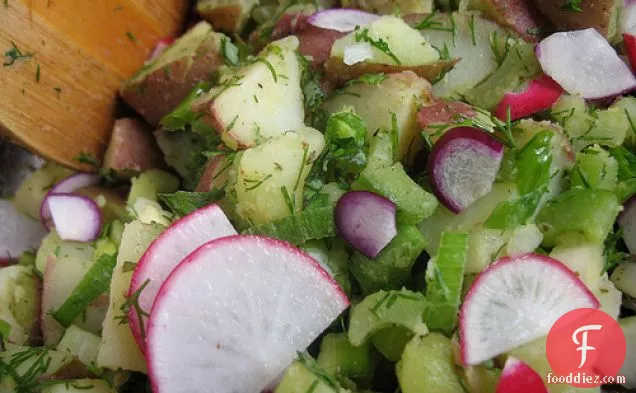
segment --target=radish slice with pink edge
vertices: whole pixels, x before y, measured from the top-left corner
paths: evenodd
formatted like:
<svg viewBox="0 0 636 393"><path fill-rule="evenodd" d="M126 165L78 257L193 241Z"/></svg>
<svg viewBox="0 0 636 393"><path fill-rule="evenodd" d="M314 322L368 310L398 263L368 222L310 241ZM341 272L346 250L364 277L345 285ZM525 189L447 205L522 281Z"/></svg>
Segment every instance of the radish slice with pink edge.
<svg viewBox="0 0 636 393"><path fill-rule="evenodd" d="M484 131L475 128L465 127L458 127L447 132L436 142L429 157L428 164L429 179L435 194L441 202L450 210L455 213L459 213L480 198L488 193L491 189L502 161L504 148L503 144Z"/></svg>
<svg viewBox="0 0 636 393"><path fill-rule="evenodd" d="M528 393L548 393L548 390L543 381L542 377L534 370L524 362L513 357L508 357L498 382L496 389L496 393L515 393L519 392Z"/></svg>
<svg viewBox="0 0 636 393"><path fill-rule="evenodd" d="M361 27L372 23L379 19L379 15L374 14L355 9L329 9L317 12L310 16L306 21L311 25L322 28L342 32L352 32L357 26Z"/></svg>
<svg viewBox="0 0 636 393"><path fill-rule="evenodd" d="M470 287L460 311L459 332L463 364L474 365L481 363L548 334L551 327L563 314L578 308L599 308L599 301L574 272L558 260L542 255L530 253L514 257L504 257L491 265L479 275Z"/></svg>
<svg viewBox="0 0 636 393"><path fill-rule="evenodd" d="M83 242L93 241L98 237L102 227L102 218L100 208L92 199L82 196L71 194L54 194L47 197L53 223L59 236L63 240L67 240Z"/></svg>
<svg viewBox="0 0 636 393"><path fill-rule="evenodd" d="M14 203L8 200L0 199L0 217L2 221L0 228L0 267L4 262L8 264L10 260L20 257L23 252L30 250L36 250L40 245L42 239L46 236L46 232L42 227L39 222L19 212L16 208Z"/></svg>
<svg viewBox="0 0 636 393"><path fill-rule="evenodd" d="M544 75L536 79L532 80L524 91L516 93L512 92L505 94L503 98L499 103L494 113L496 117L503 121L508 120L508 111L510 111L510 120L514 120L532 115L538 112L551 108L558 100L564 91L556 82L546 75Z"/></svg>
<svg viewBox="0 0 636 393"><path fill-rule="evenodd" d="M335 210L335 221L339 232L347 243L369 258L375 258L390 242L397 235L396 218L396 205L391 201L383 197L367 191L352 191L345 194L338 200Z"/></svg>
<svg viewBox="0 0 636 393"><path fill-rule="evenodd" d="M636 195L623 204L623 210L620 214L617 221L622 231L623 240L631 254L636 255Z"/></svg>
<svg viewBox="0 0 636 393"><path fill-rule="evenodd" d="M212 386L217 393L252 393L261 391L293 362L298 352L306 349L349 305L349 301L338 285L313 258L285 242L258 236L235 235L211 241L198 249L181 262L162 286L150 315L146 351L150 379L154 393L192 392L209 392Z"/></svg>
<svg viewBox="0 0 636 393"><path fill-rule="evenodd" d="M216 205L209 205L195 211L175 222L158 236L150 245L141 258L138 263L132 277L128 295L130 297L139 291L138 303L143 313L138 313L133 309L129 310L128 318L131 329L140 349L144 350L145 345L144 340L147 315L150 311L161 286L166 279L183 258L202 245L212 240L237 233L220 207Z"/></svg>
<svg viewBox="0 0 636 393"><path fill-rule="evenodd" d="M624 33L623 36L625 47L627 54L632 70L636 70L636 35L628 33Z"/></svg>
<svg viewBox="0 0 636 393"><path fill-rule="evenodd" d="M636 86L636 79L630 69L603 36L594 27L583 30L555 33L541 41L537 49L537 55L544 72L557 82L564 90L573 95L578 95L587 99L596 99L615 96L633 90Z"/></svg>
<svg viewBox="0 0 636 393"><path fill-rule="evenodd" d="M95 185L100 183L100 178L97 174L83 173L76 173L61 180L48 191L40 206L40 216L43 226L49 230L52 228L51 215L48 203L48 198L50 195L64 193L71 193L78 189Z"/></svg>

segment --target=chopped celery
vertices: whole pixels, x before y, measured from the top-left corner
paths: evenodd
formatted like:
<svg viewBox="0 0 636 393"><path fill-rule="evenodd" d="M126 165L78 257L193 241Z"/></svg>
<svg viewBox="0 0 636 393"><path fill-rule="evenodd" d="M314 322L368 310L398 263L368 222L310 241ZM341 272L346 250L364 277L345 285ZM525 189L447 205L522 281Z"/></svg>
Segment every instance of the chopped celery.
<svg viewBox="0 0 636 393"><path fill-rule="evenodd" d="M558 236L569 233L581 233L591 242L602 242L611 230L617 215L621 208L616 197L612 192L605 190L597 190L578 188L574 188L562 194L549 202L541 209L536 218L537 225L544 234L543 245L548 247L556 245Z"/></svg>
<svg viewBox="0 0 636 393"><path fill-rule="evenodd" d="M135 202L140 198L144 198L152 201L156 201L158 193L169 193L177 191L179 184L178 178L167 172L155 169L142 173L138 176L131 179L132 184L127 202L128 207L134 206Z"/></svg>
<svg viewBox="0 0 636 393"><path fill-rule="evenodd" d="M354 252L349 266L351 272L359 284L363 293L367 294L375 292L381 289L392 289L399 288L410 276L411 270L417 258L426 246L426 239L415 226L398 226L398 234L375 259L370 259L358 252Z"/></svg>
<svg viewBox="0 0 636 393"><path fill-rule="evenodd" d="M388 327L401 326L416 334L425 334L429 331L422 318L427 306L427 300L423 294L403 289L399 291L380 291L366 297L358 304L352 307L350 315L350 322L348 334L349 340L353 346L361 346L375 333Z"/></svg>
<svg viewBox="0 0 636 393"><path fill-rule="evenodd" d="M429 261L426 277L428 306L425 313L425 321L430 330L437 330L449 335L453 332L456 324L465 267L467 262L468 246L468 235L463 233L446 232L442 234L439 250L437 256Z"/></svg>
<svg viewBox="0 0 636 393"><path fill-rule="evenodd" d="M348 296L351 292L351 283L348 268L348 264L349 256L345 248L344 241L335 237L334 239L314 240L308 241L298 246L319 262L322 267L329 273Z"/></svg>
<svg viewBox="0 0 636 393"><path fill-rule="evenodd" d="M409 177L400 163L397 163L389 167L368 167L361 173L359 178L352 184L352 189L370 191L385 197L393 202L397 205L398 211L397 215L398 221L408 224L416 224L433 214L438 203L435 197L424 190Z"/></svg>
<svg viewBox="0 0 636 393"><path fill-rule="evenodd" d="M636 97L627 96L621 98L612 105L613 108L618 108L623 110L629 125L629 129L627 133L626 140L630 141L632 145L636 144Z"/></svg>
<svg viewBox="0 0 636 393"><path fill-rule="evenodd" d="M515 42L509 49L499 68L483 81L479 84L466 92L464 96L467 101L476 106L490 110L494 109L501 100L505 93L515 90L526 81L531 79L540 72L541 68L534 53L534 45L527 43Z"/></svg>
<svg viewBox="0 0 636 393"><path fill-rule="evenodd" d="M379 168L391 166L394 162L393 145L391 141L389 133L381 131L378 131L371 139L369 145L367 170L369 168Z"/></svg>
<svg viewBox="0 0 636 393"><path fill-rule="evenodd" d="M357 347L353 346L349 341L346 333L330 333L323 337L320 347L320 351L317 360L318 365L330 374L355 379L359 379L368 380L372 378L377 364L377 354L370 342Z"/></svg>
<svg viewBox="0 0 636 393"><path fill-rule="evenodd" d="M86 331L74 325L70 325L66 330L65 333L57 347L57 350L64 353L68 353L78 358L83 363L90 366L96 362L100 344L100 337L92 333Z"/></svg>
<svg viewBox="0 0 636 393"><path fill-rule="evenodd" d="M334 209L332 205L327 207L305 210L296 215L282 218L271 222L250 227L243 232L243 234L261 235L275 238L289 242L295 245L303 243L309 240L321 239L336 236L336 229L334 219Z"/></svg>
<svg viewBox="0 0 636 393"><path fill-rule="evenodd" d="M396 366L396 372L402 393L466 393L455 371L451 343L449 339L438 333L431 333L422 337L416 336L406 345L401 359Z"/></svg>
<svg viewBox="0 0 636 393"><path fill-rule="evenodd" d="M371 341L375 347L384 357L393 362L399 361L405 346L413 338L413 334L409 329L399 326L391 327L385 328L377 332L371 337Z"/></svg>
<svg viewBox="0 0 636 393"><path fill-rule="evenodd" d="M622 145L630 128L630 124L624 112L621 108L610 108L603 110L598 110L590 109L588 114L587 121L588 127L584 129L575 130L575 133L569 133L570 137L573 137L575 150L579 151L585 147L594 143L614 147Z"/></svg>
<svg viewBox="0 0 636 393"><path fill-rule="evenodd" d="M571 187L597 188L600 189L614 190L617 184L618 165L617 160L610 156L608 152L596 144L576 154L576 165L571 175Z"/></svg>
<svg viewBox="0 0 636 393"><path fill-rule="evenodd" d="M338 381L331 375L324 370L311 358L307 355L301 353L298 360L293 363L286 371L282 380L276 388L275 393L350 393L350 391L341 387Z"/></svg>
<svg viewBox="0 0 636 393"><path fill-rule="evenodd" d="M71 294L59 309L52 314L53 318L63 326L68 327L78 315L80 315L89 304L98 297L108 291L111 279L116 263L116 252L111 253L104 253L97 257L97 262L93 264L86 274L74 289Z"/></svg>

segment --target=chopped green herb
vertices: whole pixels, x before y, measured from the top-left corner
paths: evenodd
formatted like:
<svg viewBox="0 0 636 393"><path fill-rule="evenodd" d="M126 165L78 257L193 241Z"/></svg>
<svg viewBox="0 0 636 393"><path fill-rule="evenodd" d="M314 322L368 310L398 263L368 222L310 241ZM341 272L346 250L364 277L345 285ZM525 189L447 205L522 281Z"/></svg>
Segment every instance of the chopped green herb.
<svg viewBox="0 0 636 393"><path fill-rule="evenodd" d="M134 271L136 267L136 263L128 261L122 265L122 272L126 273Z"/></svg>
<svg viewBox="0 0 636 393"><path fill-rule="evenodd" d="M278 81L278 76L275 69L271 63L267 59L258 57L253 60L254 63L259 62L264 64L269 70L272 75L274 82L277 83Z"/></svg>
<svg viewBox="0 0 636 393"><path fill-rule="evenodd" d="M449 27L445 27L443 23L433 19L437 16L437 12L433 12L424 18L419 24L415 26L415 29L422 30L427 30L444 31L452 33L454 36L454 29Z"/></svg>
<svg viewBox="0 0 636 393"><path fill-rule="evenodd" d="M138 43L138 41L136 37L132 32L128 31L125 34L128 39L134 43Z"/></svg>
<svg viewBox="0 0 636 393"><path fill-rule="evenodd" d="M214 190L207 192L197 192L179 191L169 194L162 193L158 195L159 200L165 204L174 214L181 217L221 199L225 195L223 190L214 189Z"/></svg>
<svg viewBox="0 0 636 393"><path fill-rule="evenodd" d="M365 74L359 77L357 80L362 82L368 85L378 85L383 82L386 78L386 74L382 73L377 73L375 74Z"/></svg>
<svg viewBox="0 0 636 393"><path fill-rule="evenodd" d="M15 62L21 60L27 60L33 57L35 53L31 52L23 53L16 45L12 40L11 42L11 48L4 53L5 59L3 66L6 67L14 65Z"/></svg>
<svg viewBox="0 0 636 393"><path fill-rule="evenodd" d="M471 37L472 45L475 46L477 45L477 42L475 28L475 15L473 14L472 13L471 18L469 24L470 25L471 33Z"/></svg>
<svg viewBox="0 0 636 393"><path fill-rule="evenodd" d="M391 111L391 130L390 134L391 138L392 154L394 162L398 161L399 157L399 132L397 119L397 115Z"/></svg>
<svg viewBox="0 0 636 393"><path fill-rule="evenodd" d="M80 163L89 165L94 167L98 169L99 165L97 161L91 154L92 153L82 151L78 156L73 159Z"/></svg>
<svg viewBox="0 0 636 393"><path fill-rule="evenodd" d="M303 154L301 164L296 180L294 188L294 192L295 191L297 190L299 185L300 185L300 180L305 169L305 167L307 163L307 159L309 148L306 144L303 150Z"/></svg>
<svg viewBox="0 0 636 393"><path fill-rule="evenodd" d="M272 177L272 174L267 174L262 180L248 179L244 179L244 182L247 183L254 184L249 187L246 187L246 191L250 191L255 189L262 185L263 183Z"/></svg>
<svg viewBox="0 0 636 393"><path fill-rule="evenodd" d="M234 66L239 64L239 48L235 45L227 37L223 37L221 41L222 53L225 60L226 64Z"/></svg>
<svg viewBox="0 0 636 393"><path fill-rule="evenodd" d="M367 28L356 32L355 37L355 42L366 42L377 49L381 51L390 57L397 65L401 65L400 61L397 57L391 50L387 42L380 38L376 40L369 36L369 29Z"/></svg>
<svg viewBox="0 0 636 393"><path fill-rule="evenodd" d="M1 319L0 320L0 340L5 340L9 337L11 330L11 326L5 321Z"/></svg>
<svg viewBox="0 0 636 393"><path fill-rule="evenodd" d="M52 89L56 92L58 99L59 99L62 92L62 89L58 86L57 86Z"/></svg>
<svg viewBox="0 0 636 393"><path fill-rule="evenodd" d="M148 312L144 311L141 307L139 303L139 298L141 293L150 282L148 278L138 290L133 293L120 307L121 315L115 317L114 319L119 321L118 324L123 325L128 323L128 315L132 307L135 312L139 325L141 334L143 339L145 340L145 322L144 318L146 318L149 316Z"/></svg>
<svg viewBox="0 0 636 393"><path fill-rule="evenodd" d="M581 4L583 0L566 0L565 3L559 8L563 11L576 12L582 12L581 5Z"/></svg>
<svg viewBox="0 0 636 393"><path fill-rule="evenodd" d="M37 64L36 67L36 77L35 75L36 82L39 82L40 80L40 64Z"/></svg>
<svg viewBox="0 0 636 393"><path fill-rule="evenodd" d="M281 191L291 215L293 216L296 213L295 202L290 195L286 187L287 186L281 186Z"/></svg>
<svg viewBox="0 0 636 393"><path fill-rule="evenodd" d="M235 115L235 116L228 126L225 132L229 132L234 127L236 122L238 119L238 115Z"/></svg>

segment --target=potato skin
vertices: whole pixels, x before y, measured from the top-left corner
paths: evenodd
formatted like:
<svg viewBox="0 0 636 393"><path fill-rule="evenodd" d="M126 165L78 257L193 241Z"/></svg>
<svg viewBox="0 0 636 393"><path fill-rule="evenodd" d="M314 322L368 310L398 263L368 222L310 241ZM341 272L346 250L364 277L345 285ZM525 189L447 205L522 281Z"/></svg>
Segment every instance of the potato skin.
<svg viewBox="0 0 636 393"><path fill-rule="evenodd" d="M202 18L203 18L212 24L216 30L232 33L239 31L242 25L243 17L243 5L239 4L229 4L224 6L220 6L210 9L203 9L199 8L198 11Z"/></svg>
<svg viewBox="0 0 636 393"><path fill-rule="evenodd" d="M224 61L218 40L212 37L197 48L194 56L184 56L149 74L138 82L128 82L121 89L120 93L124 101L132 107L152 125L157 126L162 118L169 113L182 102L198 82L211 79Z"/></svg>
<svg viewBox="0 0 636 393"><path fill-rule="evenodd" d="M104 157L103 167L108 170L113 170L119 177L126 178L130 178L133 174L152 169L159 169L164 167L162 158L150 129L147 125L138 120L130 118L122 118L115 121L110 142Z"/></svg>
<svg viewBox="0 0 636 393"><path fill-rule="evenodd" d="M469 9L476 9L482 11L487 18L493 20L503 26L508 27L517 33L528 42L537 42L540 38L539 31L547 26L544 16L539 13L534 5L529 0L479 0L473 5L469 6ZM546 2L555 2L555 0L546 0Z"/></svg>
<svg viewBox="0 0 636 393"><path fill-rule="evenodd" d="M535 0L536 7L553 23L561 30L575 30L589 28L596 28L604 37L608 36L613 10L614 0L583 0L580 5L582 12L563 10L562 8L567 0Z"/></svg>

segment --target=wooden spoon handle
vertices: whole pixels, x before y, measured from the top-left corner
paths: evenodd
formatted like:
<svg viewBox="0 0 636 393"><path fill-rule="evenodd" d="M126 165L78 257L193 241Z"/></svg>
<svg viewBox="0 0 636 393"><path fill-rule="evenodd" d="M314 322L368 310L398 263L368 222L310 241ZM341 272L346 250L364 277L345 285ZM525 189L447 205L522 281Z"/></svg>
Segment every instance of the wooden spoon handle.
<svg viewBox="0 0 636 393"><path fill-rule="evenodd" d="M188 4L188 0L110 0L88 1L54 0L5 0L0 7L0 53L8 53L0 70L0 129L10 138L34 150L43 156L71 167L86 170L91 168L76 159L81 155L100 161L108 142L114 118L116 92L122 82L140 67L156 42L163 37L176 35L181 27Z"/></svg>

